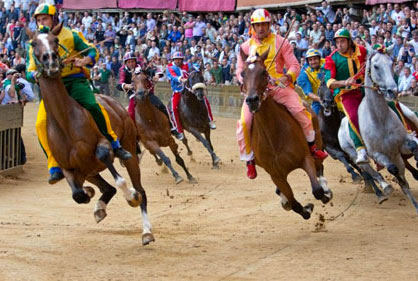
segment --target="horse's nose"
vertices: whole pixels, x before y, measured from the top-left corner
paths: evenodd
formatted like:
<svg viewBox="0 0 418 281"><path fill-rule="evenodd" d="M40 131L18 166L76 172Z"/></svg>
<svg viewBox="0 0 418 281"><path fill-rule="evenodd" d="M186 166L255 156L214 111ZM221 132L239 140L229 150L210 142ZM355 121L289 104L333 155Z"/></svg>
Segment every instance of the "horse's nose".
<svg viewBox="0 0 418 281"><path fill-rule="evenodd" d="M252 96L248 96L246 99L246 102L248 105L253 104L259 101L259 96L257 95L250 95Z"/></svg>

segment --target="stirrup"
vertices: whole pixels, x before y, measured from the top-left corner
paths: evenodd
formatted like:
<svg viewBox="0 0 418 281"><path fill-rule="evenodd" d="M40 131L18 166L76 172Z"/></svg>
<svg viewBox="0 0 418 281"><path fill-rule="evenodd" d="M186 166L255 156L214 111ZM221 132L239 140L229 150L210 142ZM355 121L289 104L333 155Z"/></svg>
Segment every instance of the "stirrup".
<svg viewBox="0 0 418 281"><path fill-rule="evenodd" d="M133 157L132 156L131 153L127 151L121 147L117 147L119 148L114 149L114 153L115 157L120 158L122 160L128 160Z"/></svg>

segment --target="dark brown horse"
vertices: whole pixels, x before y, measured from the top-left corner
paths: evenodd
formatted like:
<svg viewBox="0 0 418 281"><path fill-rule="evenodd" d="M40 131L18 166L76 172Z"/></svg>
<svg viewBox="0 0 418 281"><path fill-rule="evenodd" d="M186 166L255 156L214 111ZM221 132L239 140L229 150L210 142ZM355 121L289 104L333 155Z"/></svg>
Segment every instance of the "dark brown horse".
<svg viewBox="0 0 418 281"><path fill-rule="evenodd" d="M74 200L78 203L88 203L95 193L91 187L82 186L86 180L98 186L102 194L96 205L94 214L97 223L106 217L106 207L117 190L104 180L99 173L107 168L115 179L117 187L121 188L128 203L134 207L140 205L143 218L143 231L142 242L144 246L155 240L154 239L147 213L147 197L140 180L139 162L135 152L137 135L135 126L121 105L107 97L99 96L98 101L109 112L110 121L124 148L132 153L133 157L123 163L126 166L134 188L128 188L126 182L117 172L113 165L113 154L109 142L100 132L90 113L69 96L61 78L61 71L62 63L59 53L59 44L57 36L63 25L58 25L49 33L28 33L32 40L33 54L37 68L40 73L39 83L47 115L48 142L52 153L60 166L72 190Z"/></svg>
<svg viewBox="0 0 418 281"><path fill-rule="evenodd" d="M308 204L303 207L295 198L292 189L287 181L287 177L290 172L296 169L301 168L306 171L310 180L314 197L324 203L330 202L332 196L332 192L326 185L326 181L323 176L317 177L321 172L321 162L316 164L311 154L301 127L286 109L283 105L278 104L270 97L264 98L268 83L268 73L264 64L268 50L253 62L246 62L242 73L244 80L242 87L242 91L247 94L246 102L254 116L251 138L252 147L254 151L255 159L256 164L264 168L270 175L276 187L276 192L281 198L282 205L287 211L291 209L302 216L305 219L309 219L313 209L313 204ZM240 54L243 60L246 61L247 55L241 50ZM317 123L314 123L317 133L317 141L321 137L318 131ZM322 143L317 142L318 149Z"/></svg>
<svg viewBox="0 0 418 281"><path fill-rule="evenodd" d="M136 125L140 139L144 146L156 159L158 164L161 165L161 160L169 168L175 179L176 184L180 183L183 179L174 169L169 158L164 153L161 149L161 147L169 146L175 157L176 161L184 170L190 183L197 183L186 167L184 161L178 151L178 147L170 132L169 121L166 115L156 108L150 101L150 88L149 81L146 74L142 72L133 74L133 82L135 89L136 97L136 104L135 113Z"/></svg>
<svg viewBox="0 0 418 281"><path fill-rule="evenodd" d="M197 140L201 142L211 155L212 161L212 166L215 170L219 168L218 163L220 162L220 158L215 153L212 145L210 136L211 130L209 126L208 114L203 97L205 93L206 87L204 83L204 79L202 70L202 66L201 69L193 69L189 75L179 103L179 115L184 129L191 133ZM185 136L182 142L187 147L188 155L193 155L188 145L188 141ZM204 134L204 137L201 135Z"/></svg>

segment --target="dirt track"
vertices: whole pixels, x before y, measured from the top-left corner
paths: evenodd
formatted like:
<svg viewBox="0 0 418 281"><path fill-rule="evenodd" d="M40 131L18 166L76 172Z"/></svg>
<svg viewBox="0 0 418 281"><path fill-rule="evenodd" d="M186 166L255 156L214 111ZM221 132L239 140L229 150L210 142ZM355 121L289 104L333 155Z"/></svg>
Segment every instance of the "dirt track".
<svg viewBox="0 0 418 281"><path fill-rule="evenodd" d="M260 169L258 178L253 181L246 179L244 164L239 161L235 135L235 120L217 118L218 129L213 132L214 148L223 161L220 171L210 169L210 157L198 143L191 141L195 161L190 160L183 149L182 154L191 172L200 181L196 186L185 182L175 186L173 176L163 173L148 153L141 162L142 181L149 197L149 211L156 242L146 247L141 246L141 218L139 209L130 208L119 191L107 208L108 217L98 225L94 221L93 210L97 195L89 205L78 205L72 200L70 188L64 180L52 187L46 183L47 176L46 161L38 144L34 128L37 105L29 104L25 109L25 125L22 131L28 155L23 174L17 178L0 178L0 280L237 280L418 280L418 219L410 202L406 200L398 186L388 201L379 206L374 195L358 192L361 186L352 184L342 165L332 160L326 160L326 177L334 194L333 205L324 206L312 196L307 176L300 170L290 174L290 182L301 204L315 203L313 217L306 222L297 214L282 209L269 176ZM408 175L413 194L418 198L418 184ZM325 221L320 228L319 214L325 215ZM350 205L349 209L333 221L328 220L338 215ZM118 169L127 179L127 173L117 164ZM176 164L175 169L184 177L183 171ZM105 173L106 178L111 182L110 173Z"/></svg>

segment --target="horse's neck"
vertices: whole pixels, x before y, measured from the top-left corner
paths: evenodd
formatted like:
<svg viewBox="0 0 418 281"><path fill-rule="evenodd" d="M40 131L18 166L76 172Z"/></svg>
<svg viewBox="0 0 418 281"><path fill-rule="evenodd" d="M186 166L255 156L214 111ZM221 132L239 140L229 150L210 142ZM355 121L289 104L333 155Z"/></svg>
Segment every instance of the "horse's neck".
<svg viewBox="0 0 418 281"><path fill-rule="evenodd" d="M49 78L42 77L39 79L39 83L45 108L49 118L54 118L57 122L61 128L67 128L73 123L69 121L70 111L75 109L77 107L77 103L69 96L62 80L61 77L52 79L53 78Z"/></svg>
<svg viewBox="0 0 418 281"><path fill-rule="evenodd" d="M368 106L368 109L370 113L377 117L384 117L385 113L389 111L389 107L387 106L387 102L383 96L376 91L371 89L365 88L365 95L364 99ZM372 87L373 87L373 82L368 74L369 72L369 68L371 67L369 62L367 62L366 72L365 79L365 86Z"/></svg>
<svg viewBox="0 0 418 281"><path fill-rule="evenodd" d="M150 101L149 96L148 96L141 100L137 99L136 102L136 113L138 114L144 119L150 120L153 119L154 113L154 107Z"/></svg>
<svg viewBox="0 0 418 281"><path fill-rule="evenodd" d="M188 110L191 112L201 112L201 108L203 105L203 101L199 101L195 95L186 90L183 94L182 97L183 100L187 106Z"/></svg>

